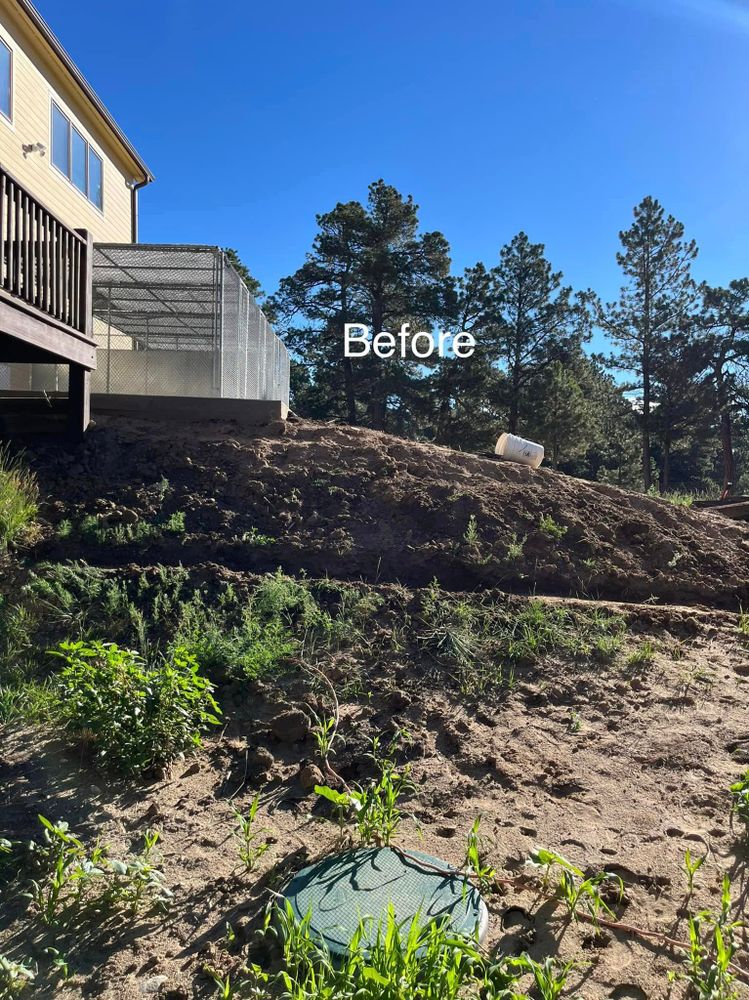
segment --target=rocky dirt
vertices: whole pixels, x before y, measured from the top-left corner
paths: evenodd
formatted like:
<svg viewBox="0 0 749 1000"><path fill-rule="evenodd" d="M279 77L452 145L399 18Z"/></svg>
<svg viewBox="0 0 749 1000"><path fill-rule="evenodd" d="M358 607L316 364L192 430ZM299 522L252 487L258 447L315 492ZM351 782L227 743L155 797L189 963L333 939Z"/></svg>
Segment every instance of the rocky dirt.
<svg viewBox="0 0 749 1000"><path fill-rule="evenodd" d="M617 915L625 922L681 940L687 938L684 851L707 858L697 875L692 909L718 908L721 876L729 874L737 913L748 910L747 843L730 818L728 787L749 765L749 648L740 628L739 605L749 600L749 528L618 489L353 429L293 422L252 436L210 425L178 437L171 428L135 423L99 426L80 449L66 452L36 443L30 451L45 495L45 525L34 549L4 575L3 590L11 595L33 564L81 557L130 577L159 564L184 564L202 576L242 579L281 566L287 573L352 580L385 600L414 601L434 577L459 601L484 596L520 609L532 591L552 606L620 614L628 628L624 648L612 663L552 653L520 668L508 691L463 695L425 656L342 648L321 665L339 693L341 744L334 765L346 782L366 781L371 772L370 739L378 734L395 737L417 785L397 842L461 865L471 822L480 815L486 858L506 877L521 872L534 845L555 849L590 874L604 869L621 875L627 889ZM236 969L268 898L305 862L335 848L339 833L310 787L319 779L309 728L313 713L333 710L326 688L294 669L273 681L234 681L220 690L225 726L206 741L206 750L145 785L114 781L92 770L83 754L50 731L16 724L0 731L0 836L29 837L39 814L66 818L81 835L126 851L151 826L162 831L163 868L175 901L168 915L88 931L77 941L57 941L69 954L74 976L61 996L133 1000L148 994L175 999L216 995L201 969L206 962L228 973ZM683 995L666 977L682 960L674 949L618 930L596 934L529 890L490 894L490 946L577 960L568 995L629 1000ZM103 527L151 522L179 510L186 514L184 533L104 546L81 537L77 527L90 514ZM271 846L252 875L240 871L232 836L232 807L246 808L257 791L261 797L259 821ZM16 902L0 902L0 952L42 955L51 940L22 919ZM654 654L639 665L630 655L646 641ZM540 528L542 517L553 518L557 538ZM749 954L738 955L749 983ZM238 936L230 947L226 939L227 922ZM58 995L42 986L32 995Z"/></svg>

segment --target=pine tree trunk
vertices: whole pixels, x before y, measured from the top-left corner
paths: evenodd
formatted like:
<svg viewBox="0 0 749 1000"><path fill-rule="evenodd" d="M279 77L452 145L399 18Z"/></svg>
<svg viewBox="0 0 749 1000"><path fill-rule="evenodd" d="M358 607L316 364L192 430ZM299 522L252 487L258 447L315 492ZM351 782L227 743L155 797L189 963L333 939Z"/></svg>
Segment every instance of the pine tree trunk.
<svg viewBox="0 0 749 1000"><path fill-rule="evenodd" d="M735 481L735 465L732 441L732 419L728 402L725 381L721 364L716 369L716 377L717 399L720 415L720 435L723 465L723 490L727 489L729 485Z"/></svg>
<svg viewBox="0 0 749 1000"><path fill-rule="evenodd" d="M354 386L353 364L350 358L344 357L343 362L344 387L347 415L347 420L350 425L357 425L357 416Z"/></svg>
<svg viewBox="0 0 749 1000"><path fill-rule="evenodd" d="M661 494L665 494L668 490L670 485L670 449L671 443L670 439L666 437L661 444L663 449L661 466L660 483L659 489Z"/></svg>

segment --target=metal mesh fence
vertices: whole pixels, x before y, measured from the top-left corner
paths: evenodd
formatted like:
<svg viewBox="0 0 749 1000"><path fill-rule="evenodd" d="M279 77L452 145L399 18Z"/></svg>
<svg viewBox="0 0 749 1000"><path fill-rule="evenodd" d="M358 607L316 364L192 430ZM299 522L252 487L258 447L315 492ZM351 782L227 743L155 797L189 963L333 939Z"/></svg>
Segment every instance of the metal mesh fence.
<svg viewBox="0 0 749 1000"><path fill-rule="evenodd" d="M279 400L289 405L289 358L286 350L223 252L217 247L137 244L95 244L93 266L93 330L97 345L97 370L92 373L91 389L99 393ZM63 366L19 365L14 375L15 387L66 391L68 373Z"/></svg>

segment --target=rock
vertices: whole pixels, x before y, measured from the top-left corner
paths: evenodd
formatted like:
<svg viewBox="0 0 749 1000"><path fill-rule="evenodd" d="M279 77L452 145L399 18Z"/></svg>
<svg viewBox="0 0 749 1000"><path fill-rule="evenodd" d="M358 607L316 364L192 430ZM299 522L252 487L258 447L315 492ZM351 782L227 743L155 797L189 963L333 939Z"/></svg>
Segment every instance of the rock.
<svg viewBox="0 0 749 1000"><path fill-rule="evenodd" d="M275 763L275 759L272 754L267 748L261 747L257 747L249 750L247 760L248 770L253 776L258 777L262 775L269 775Z"/></svg>
<svg viewBox="0 0 749 1000"><path fill-rule="evenodd" d="M305 762L302 766L299 772L299 781L302 788L306 793L311 793L316 785L325 785L325 779L319 767L311 762Z"/></svg>
<svg viewBox="0 0 749 1000"><path fill-rule="evenodd" d="M299 708L282 712L273 719L271 723L272 732L281 743L294 743L303 741L310 732L310 724L308 716Z"/></svg>
<svg viewBox="0 0 749 1000"><path fill-rule="evenodd" d="M155 994L159 993L163 984L167 982L168 977L164 975L156 975L143 980L139 984L139 992L144 995Z"/></svg>
<svg viewBox="0 0 749 1000"><path fill-rule="evenodd" d="M120 520L123 525L135 525L140 519L138 514L135 510L124 508L120 514Z"/></svg>
<svg viewBox="0 0 749 1000"><path fill-rule="evenodd" d="M192 763L182 775L183 778L191 776L199 773L201 769L200 765L197 761Z"/></svg>
<svg viewBox="0 0 749 1000"><path fill-rule="evenodd" d="M413 699L399 689L396 689L388 696L386 704L387 708L391 711L399 711L411 705Z"/></svg>

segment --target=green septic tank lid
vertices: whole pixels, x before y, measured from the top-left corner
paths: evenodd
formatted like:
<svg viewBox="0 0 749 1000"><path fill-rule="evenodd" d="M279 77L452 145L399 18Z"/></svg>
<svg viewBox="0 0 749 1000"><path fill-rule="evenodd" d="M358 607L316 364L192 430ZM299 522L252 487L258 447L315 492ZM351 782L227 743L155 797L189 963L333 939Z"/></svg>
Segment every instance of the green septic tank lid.
<svg viewBox="0 0 749 1000"><path fill-rule="evenodd" d="M467 937L475 934L478 928L479 941L484 939L488 928L487 909L477 890L452 867L442 860L420 852L408 851L405 855L391 848L362 848L327 857L299 872L282 893L299 921L311 914L309 929L312 936L333 954L344 955L361 921L365 921L364 946L376 939L378 926L385 926L389 905L393 907L396 921L406 933L418 913L421 925L444 916L448 918L452 930Z"/></svg>

